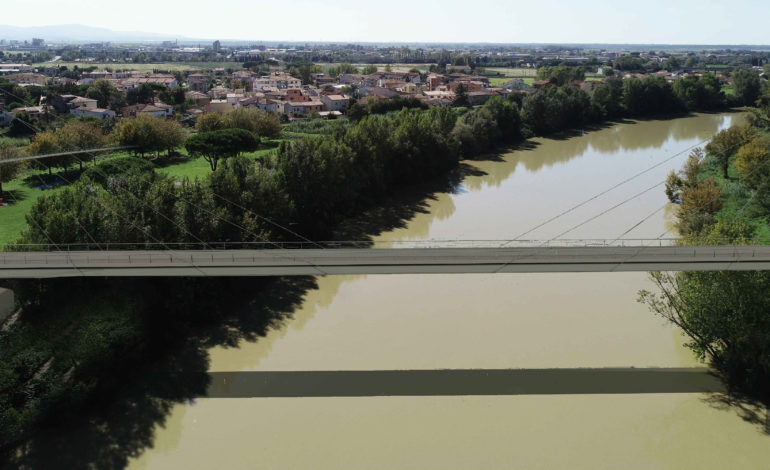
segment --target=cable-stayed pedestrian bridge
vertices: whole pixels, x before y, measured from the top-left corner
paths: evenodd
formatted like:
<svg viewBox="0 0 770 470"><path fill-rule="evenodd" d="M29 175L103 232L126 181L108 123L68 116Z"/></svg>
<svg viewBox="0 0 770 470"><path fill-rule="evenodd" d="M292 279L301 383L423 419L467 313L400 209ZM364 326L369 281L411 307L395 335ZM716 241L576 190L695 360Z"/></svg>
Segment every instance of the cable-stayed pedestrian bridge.
<svg viewBox="0 0 770 470"><path fill-rule="evenodd" d="M91 245L8 245L0 255L0 279L79 277L199 277L389 274L516 273L666 271L737 271L770 269L770 246L757 244L749 245L684 246L672 244L673 240L555 240L541 241L469 240L377 242L227 243L138 245L113 244Z"/></svg>

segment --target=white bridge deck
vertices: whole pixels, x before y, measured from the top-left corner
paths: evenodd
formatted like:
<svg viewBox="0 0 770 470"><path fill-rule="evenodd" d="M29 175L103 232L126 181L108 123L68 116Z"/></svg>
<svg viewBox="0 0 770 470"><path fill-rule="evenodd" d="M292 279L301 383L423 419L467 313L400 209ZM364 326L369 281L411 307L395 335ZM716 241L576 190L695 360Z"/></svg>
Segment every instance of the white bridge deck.
<svg viewBox="0 0 770 470"><path fill-rule="evenodd" d="M272 276L297 275L405 274L580 272L765 270L770 269L770 246L753 246L553 247L415 248L266 249L171 251L154 250L142 251L98 251L0 252L0 279L75 277L192 276Z"/></svg>

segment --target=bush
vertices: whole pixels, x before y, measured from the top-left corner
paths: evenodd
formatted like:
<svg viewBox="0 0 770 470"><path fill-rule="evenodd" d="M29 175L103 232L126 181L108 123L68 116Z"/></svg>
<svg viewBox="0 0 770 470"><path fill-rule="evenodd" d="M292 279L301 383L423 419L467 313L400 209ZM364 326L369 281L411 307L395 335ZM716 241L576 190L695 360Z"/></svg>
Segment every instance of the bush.
<svg viewBox="0 0 770 470"><path fill-rule="evenodd" d="M104 186L110 177L137 175L154 172L155 167L152 163L145 160L129 157L119 157L101 162L95 166L89 168L82 174L81 178L87 178Z"/></svg>

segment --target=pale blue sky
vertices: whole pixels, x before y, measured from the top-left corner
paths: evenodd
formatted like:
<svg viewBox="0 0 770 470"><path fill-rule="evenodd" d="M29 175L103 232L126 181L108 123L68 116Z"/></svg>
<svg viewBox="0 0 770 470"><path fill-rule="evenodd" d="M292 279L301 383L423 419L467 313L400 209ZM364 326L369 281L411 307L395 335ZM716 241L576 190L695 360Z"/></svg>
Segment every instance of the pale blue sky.
<svg viewBox="0 0 770 470"><path fill-rule="evenodd" d="M770 44L770 0L584 0L575 1L551 0L521 2L514 0L444 0L435 2L422 0L329 0L319 1L297 0L121 0L0 0L0 24L27 26L76 23L113 29L168 33L174 35L201 38L310 41L505 42L723 44Z"/></svg>

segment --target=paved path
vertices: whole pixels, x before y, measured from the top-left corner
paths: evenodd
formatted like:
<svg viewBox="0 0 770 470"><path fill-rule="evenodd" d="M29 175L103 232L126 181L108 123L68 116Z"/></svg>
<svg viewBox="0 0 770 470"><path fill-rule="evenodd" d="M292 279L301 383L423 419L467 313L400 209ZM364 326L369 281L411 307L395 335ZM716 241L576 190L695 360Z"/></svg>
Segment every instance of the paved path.
<svg viewBox="0 0 770 470"><path fill-rule="evenodd" d="M22 278L168 276L248 276L386 274L573 272L720 270L770 270L770 246L664 246L660 247L578 247L480 248L330 249L287 250L283 249L259 250L141 251L0 252L0 279Z"/></svg>

